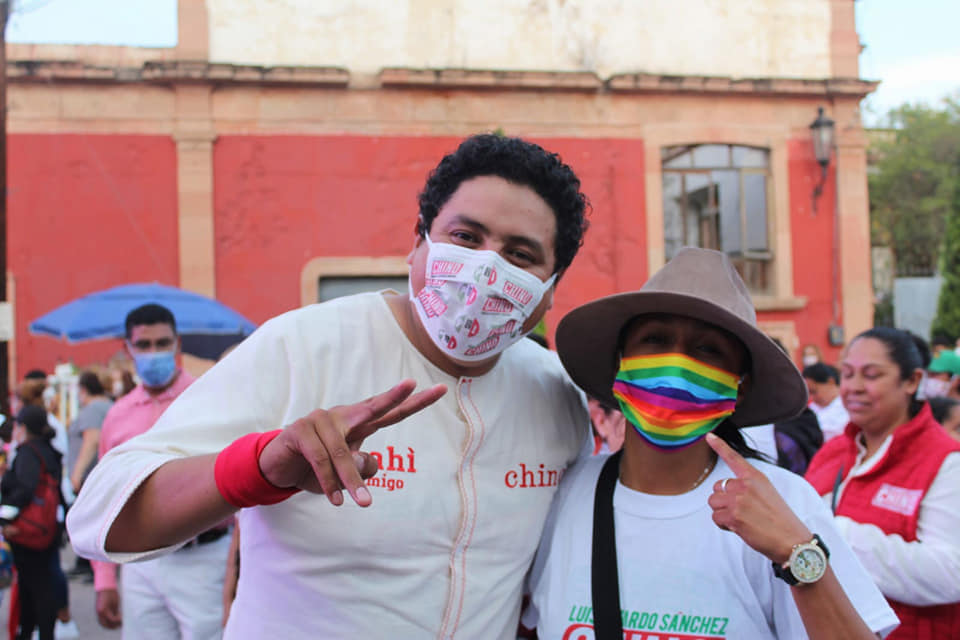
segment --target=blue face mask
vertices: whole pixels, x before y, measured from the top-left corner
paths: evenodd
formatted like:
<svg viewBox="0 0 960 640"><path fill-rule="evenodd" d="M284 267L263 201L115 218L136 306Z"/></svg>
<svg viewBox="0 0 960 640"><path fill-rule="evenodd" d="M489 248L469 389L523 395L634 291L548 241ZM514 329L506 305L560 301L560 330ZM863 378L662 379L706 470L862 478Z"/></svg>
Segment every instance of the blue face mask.
<svg viewBox="0 0 960 640"><path fill-rule="evenodd" d="M134 361L137 373L145 386L157 388L166 386L173 378L176 372L175 351L157 351L134 354Z"/></svg>

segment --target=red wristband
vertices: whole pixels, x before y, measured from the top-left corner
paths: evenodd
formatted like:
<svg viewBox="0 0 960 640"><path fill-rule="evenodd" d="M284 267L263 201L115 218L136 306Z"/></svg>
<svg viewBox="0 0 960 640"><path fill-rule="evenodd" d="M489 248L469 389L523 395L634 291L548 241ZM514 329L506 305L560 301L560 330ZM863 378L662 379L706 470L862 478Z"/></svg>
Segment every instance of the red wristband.
<svg viewBox="0 0 960 640"><path fill-rule="evenodd" d="M219 454L215 463L215 480L218 490L227 502L236 507L243 508L261 505L270 505L278 503L297 493L300 489L292 488L279 488L270 483L264 476L259 466L259 457L263 450L282 430L277 430L261 433L251 433L236 440Z"/></svg>

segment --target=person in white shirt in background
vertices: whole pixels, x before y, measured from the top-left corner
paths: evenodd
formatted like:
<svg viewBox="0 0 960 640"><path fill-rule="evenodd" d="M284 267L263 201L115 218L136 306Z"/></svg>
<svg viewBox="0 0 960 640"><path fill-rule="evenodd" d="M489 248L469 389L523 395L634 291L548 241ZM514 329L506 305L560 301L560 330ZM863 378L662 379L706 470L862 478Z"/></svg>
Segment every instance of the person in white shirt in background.
<svg viewBox="0 0 960 640"><path fill-rule="evenodd" d="M522 337L534 328L552 304L555 286L583 242L586 203L577 176L558 156L521 139L487 134L469 137L433 170L419 199L419 216L409 256L409 295L386 291L349 296L289 312L267 322L183 393L149 431L112 450L95 467L67 519L71 538L79 553L114 563L156 557L237 511L241 530L239 582L224 634L225 638L417 638L422 637L515 638L524 580L561 475L589 444L589 421L584 398L564 372L555 354ZM356 248L362 251L370 229L357 229Z"/></svg>
<svg viewBox="0 0 960 640"><path fill-rule="evenodd" d="M811 343L803 346L801 360L803 368L817 363L822 362L822 356L819 347L816 345Z"/></svg>
<svg viewBox="0 0 960 640"><path fill-rule="evenodd" d="M960 377L960 356L952 351L943 351L933 358L927 367L924 377L918 390L918 398L927 400L940 397L951 397L956 399L960 398L960 393L957 388Z"/></svg>
<svg viewBox="0 0 960 640"><path fill-rule="evenodd" d="M816 415L823 434L824 443L842 433L850 419L839 394L839 373L837 369L830 365L821 362L804 367L802 375L806 383L811 401L809 406Z"/></svg>

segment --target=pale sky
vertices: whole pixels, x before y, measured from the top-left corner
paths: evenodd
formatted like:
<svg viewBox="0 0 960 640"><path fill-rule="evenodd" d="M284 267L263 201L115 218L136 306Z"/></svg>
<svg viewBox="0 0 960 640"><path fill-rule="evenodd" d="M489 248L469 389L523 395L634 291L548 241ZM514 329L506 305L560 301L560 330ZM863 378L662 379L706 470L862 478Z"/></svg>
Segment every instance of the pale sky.
<svg viewBox="0 0 960 640"><path fill-rule="evenodd" d="M960 0L856 0L858 33L865 47L860 58L861 78L882 81L880 88L864 102L864 120L869 125L877 124L886 111L905 102L935 104L947 94L960 96ZM38 43L100 44L164 47L175 46L177 37L176 0L14 0L15 11L8 26L7 39L11 42Z"/></svg>
<svg viewBox="0 0 960 640"><path fill-rule="evenodd" d="M863 79L882 80L880 88L865 101L863 108L865 124L875 124L878 118L892 108L905 102L935 104L947 94L960 97L960 0L856 0L857 27L861 42L865 47L860 56L860 74Z"/></svg>

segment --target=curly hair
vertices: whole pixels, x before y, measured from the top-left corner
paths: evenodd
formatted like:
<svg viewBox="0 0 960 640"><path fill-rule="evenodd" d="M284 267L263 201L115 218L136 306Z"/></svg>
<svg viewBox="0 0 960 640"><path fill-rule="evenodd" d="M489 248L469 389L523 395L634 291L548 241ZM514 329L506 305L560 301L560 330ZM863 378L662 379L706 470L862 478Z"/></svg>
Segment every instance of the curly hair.
<svg viewBox="0 0 960 640"><path fill-rule="evenodd" d="M588 223L585 216L590 203L580 189L580 180L569 166L563 163L559 155L547 151L538 145L518 138L492 134L478 134L465 139L455 151L445 156L429 176L423 190L419 195L419 216L416 232L423 237L428 233L437 214L464 181L481 176L497 176L515 184L530 187L549 205L556 217L555 258L555 272L561 272L569 266L581 246Z"/></svg>

